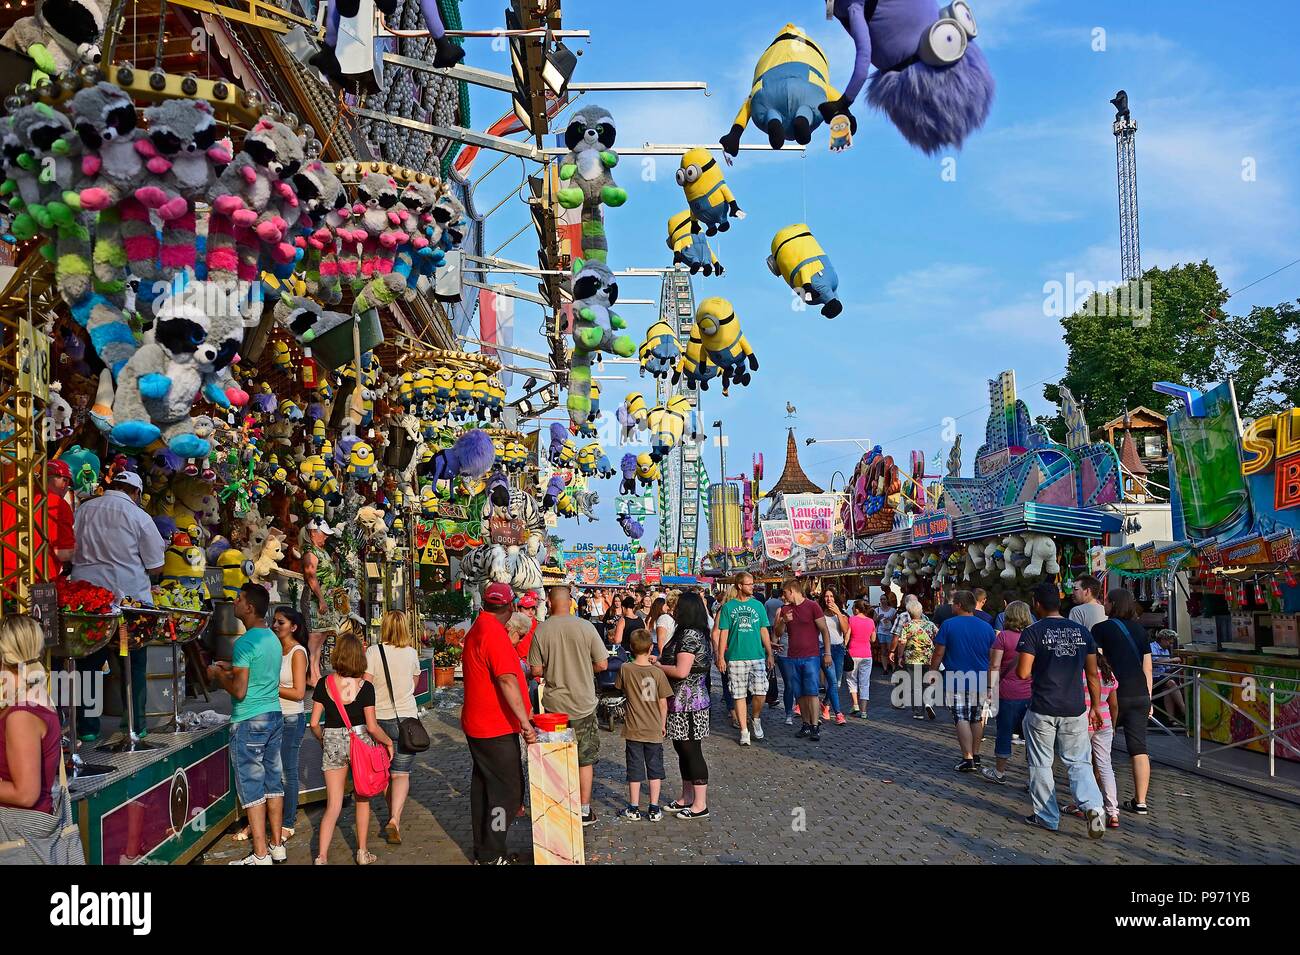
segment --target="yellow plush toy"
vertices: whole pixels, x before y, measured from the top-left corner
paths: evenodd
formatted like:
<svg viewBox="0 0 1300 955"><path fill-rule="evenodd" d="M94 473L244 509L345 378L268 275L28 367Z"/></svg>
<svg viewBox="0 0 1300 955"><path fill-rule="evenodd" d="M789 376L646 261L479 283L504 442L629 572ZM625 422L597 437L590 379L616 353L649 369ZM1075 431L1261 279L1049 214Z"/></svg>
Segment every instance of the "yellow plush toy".
<svg viewBox="0 0 1300 955"><path fill-rule="evenodd" d="M730 229L730 218L742 219L744 215L727 183L717 162L706 148L698 147L688 151L683 155L675 177L678 184L683 187L693 222L692 232L703 231L709 236Z"/></svg>
<svg viewBox="0 0 1300 955"><path fill-rule="evenodd" d="M828 257L806 224L798 223L783 228L774 235L767 264L770 271L782 279L808 303L822 306L822 314L828 318L835 318L844 308L837 296L838 277Z"/></svg>

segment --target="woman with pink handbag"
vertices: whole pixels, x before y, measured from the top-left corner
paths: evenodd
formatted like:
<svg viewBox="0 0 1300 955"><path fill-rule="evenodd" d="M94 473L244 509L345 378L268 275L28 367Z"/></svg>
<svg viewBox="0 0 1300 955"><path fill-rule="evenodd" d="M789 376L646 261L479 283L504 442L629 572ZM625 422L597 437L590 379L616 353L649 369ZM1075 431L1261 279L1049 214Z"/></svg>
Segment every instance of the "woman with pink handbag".
<svg viewBox="0 0 1300 955"><path fill-rule="evenodd" d="M366 657L360 639L346 627L337 637L331 657L333 673L315 686L310 729L323 748L322 768L326 783L327 803L320 827L317 865L327 864L328 849L341 811L346 780L350 769L352 776L356 814L357 864L368 865L377 858L367 850L371 797L382 793L387 785L394 744L376 721L374 686L363 678L367 670Z"/></svg>

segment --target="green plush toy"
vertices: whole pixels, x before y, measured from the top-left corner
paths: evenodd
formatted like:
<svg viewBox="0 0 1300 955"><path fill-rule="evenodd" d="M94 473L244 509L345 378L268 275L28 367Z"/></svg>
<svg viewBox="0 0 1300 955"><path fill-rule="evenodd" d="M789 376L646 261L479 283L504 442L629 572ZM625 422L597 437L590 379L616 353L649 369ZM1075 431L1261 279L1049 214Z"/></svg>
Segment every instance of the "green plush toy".
<svg viewBox="0 0 1300 955"><path fill-rule="evenodd" d="M610 170L618 163L618 155L612 150L616 135L616 128L610 112L598 106L588 106L576 113L565 132L565 142L569 151L560 167L559 179L568 185L558 191L557 199L563 207L571 209L582 207L582 259L605 261L608 255L601 206L619 207L626 202L627 193L615 183Z"/></svg>

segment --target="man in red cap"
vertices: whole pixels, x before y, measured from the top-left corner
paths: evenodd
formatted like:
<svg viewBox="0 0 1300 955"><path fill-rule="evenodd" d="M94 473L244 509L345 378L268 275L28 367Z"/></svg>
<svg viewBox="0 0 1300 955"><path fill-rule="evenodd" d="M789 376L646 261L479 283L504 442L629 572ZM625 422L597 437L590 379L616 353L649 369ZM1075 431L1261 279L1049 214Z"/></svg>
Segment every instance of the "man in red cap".
<svg viewBox="0 0 1300 955"><path fill-rule="evenodd" d="M523 804L523 775L518 737L531 744L537 737L526 710L519 658L504 626L513 612L515 596L509 585L494 581L483 590L483 608L465 638L462 657L464 695L461 722L472 760L471 807L474 860L475 864L505 864L507 829Z"/></svg>

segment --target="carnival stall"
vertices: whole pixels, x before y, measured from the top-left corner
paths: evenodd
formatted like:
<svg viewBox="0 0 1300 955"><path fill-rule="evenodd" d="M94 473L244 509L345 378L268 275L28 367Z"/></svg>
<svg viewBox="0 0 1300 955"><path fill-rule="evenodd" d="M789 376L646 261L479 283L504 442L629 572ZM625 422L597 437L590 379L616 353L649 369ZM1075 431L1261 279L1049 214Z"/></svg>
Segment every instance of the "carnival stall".
<svg viewBox="0 0 1300 955"><path fill-rule="evenodd" d="M1156 390L1172 396L1177 406L1169 416L1171 497L1174 519L1174 541L1104 551L1104 567L1127 576L1169 577L1180 570L1189 572L1187 637L1178 656L1207 675L1186 686L1188 711L1196 713L1202 740L1267 753L1290 760L1300 760L1300 643L1297 634L1300 604L1298 533L1300 529L1300 408L1261 416L1243 428L1231 379L1205 392L1167 382L1156 383Z"/></svg>

